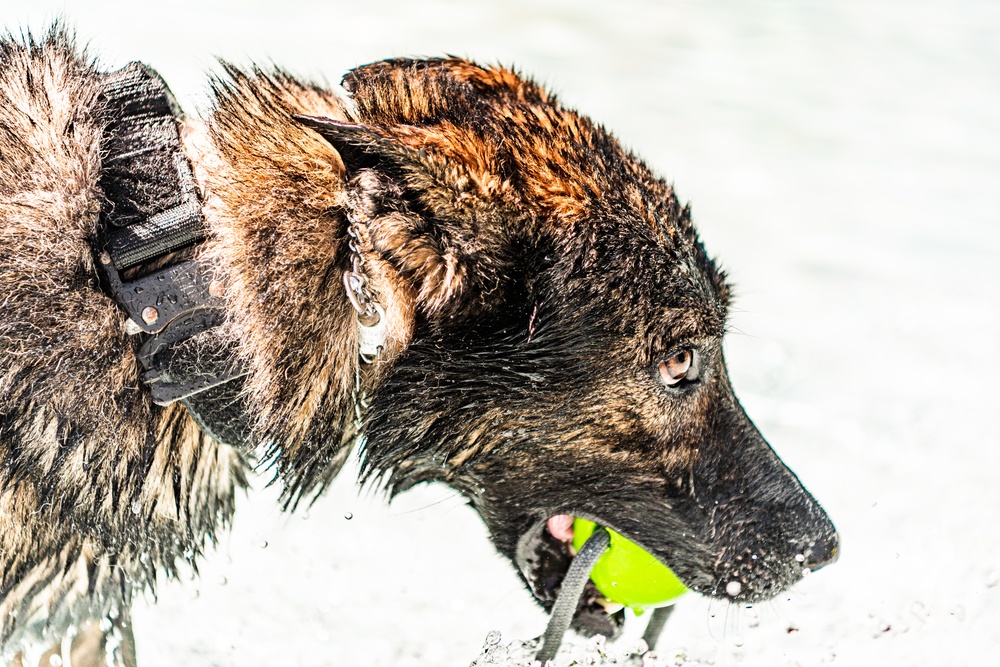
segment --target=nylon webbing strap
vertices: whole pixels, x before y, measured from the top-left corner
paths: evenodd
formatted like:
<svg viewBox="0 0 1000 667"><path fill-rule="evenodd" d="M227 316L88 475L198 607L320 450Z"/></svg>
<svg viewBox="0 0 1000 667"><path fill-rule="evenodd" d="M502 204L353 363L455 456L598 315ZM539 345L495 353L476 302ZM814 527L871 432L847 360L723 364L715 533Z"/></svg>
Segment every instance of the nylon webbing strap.
<svg viewBox="0 0 1000 667"><path fill-rule="evenodd" d="M182 145L179 130L181 110L160 76L152 69L140 63L133 63L106 76L97 107L106 120L102 141L102 170L99 183L105 195L101 230L97 245L98 257L110 293L129 316L129 330L148 334L137 355L144 371L142 377L158 405L181 401L202 427L214 437L237 441L245 439L247 419L240 396L243 382L232 382L246 375L230 343L220 336L217 328L224 319L223 301L212 292L212 267L197 260L173 258L154 270L144 270L148 262L204 241L205 230L197 184Z"/></svg>
<svg viewBox="0 0 1000 667"><path fill-rule="evenodd" d="M145 222L134 224L128 227L115 229L109 232L109 249L111 256L119 270L131 268L167 253L187 246L204 238L200 206L197 202L181 204L156 215Z"/></svg>
<svg viewBox="0 0 1000 667"><path fill-rule="evenodd" d="M181 111L170 91L155 71L140 63L133 63L107 76L102 94L105 110L111 119L103 136L104 159L100 184L110 204L105 211L107 248L117 269L123 271L165 254L203 240L205 235L197 186L188 161L182 150L178 126Z"/></svg>

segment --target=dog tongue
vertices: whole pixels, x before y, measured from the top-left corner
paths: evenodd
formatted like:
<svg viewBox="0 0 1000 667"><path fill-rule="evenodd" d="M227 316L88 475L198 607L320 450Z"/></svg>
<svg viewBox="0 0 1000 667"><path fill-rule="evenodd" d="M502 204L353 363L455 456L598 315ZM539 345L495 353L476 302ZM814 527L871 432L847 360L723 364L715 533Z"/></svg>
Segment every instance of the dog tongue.
<svg viewBox="0 0 1000 667"><path fill-rule="evenodd" d="M555 515L548 519L547 526L553 537L562 542L572 542L574 533L573 529L574 517L570 515Z"/></svg>

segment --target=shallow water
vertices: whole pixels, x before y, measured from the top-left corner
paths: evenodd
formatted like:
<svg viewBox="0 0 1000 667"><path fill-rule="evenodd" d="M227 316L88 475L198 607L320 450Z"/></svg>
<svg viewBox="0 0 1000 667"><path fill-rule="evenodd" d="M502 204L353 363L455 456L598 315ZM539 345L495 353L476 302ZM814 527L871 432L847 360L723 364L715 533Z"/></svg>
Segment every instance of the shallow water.
<svg viewBox="0 0 1000 667"><path fill-rule="evenodd" d="M843 553L837 565L812 575L784 598L747 610L691 597L681 601L663 639L660 664L773 665L982 665L1000 661L1000 537L994 525L999 508L997 403L1000 241L1000 4L985 2L860 1L756 2L586 2L254 2L180 0L141 11L135 3L80 1L64 5L4 0L2 19L39 26L61 10L111 65L139 58L158 68L191 110L204 104L204 74L217 55L238 61L271 59L295 72L335 82L349 66L393 55L457 54L516 65L604 124L666 176L690 203L705 241L730 272L740 292L727 351L736 391L761 430L827 509L841 530ZM494 629L509 643L538 636L546 624L509 566L493 553L478 517L442 486L415 490L387 509L381 498L357 493L348 471L306 516L280 516L271 491L259 491L241 504L234 531L205 563L199 580L161 586L158 603L135 610L141 665L468 665ZM585 643L580 650L599 664L611 664ZM641 621L634 623L626 643L641 634Z"/></svg>

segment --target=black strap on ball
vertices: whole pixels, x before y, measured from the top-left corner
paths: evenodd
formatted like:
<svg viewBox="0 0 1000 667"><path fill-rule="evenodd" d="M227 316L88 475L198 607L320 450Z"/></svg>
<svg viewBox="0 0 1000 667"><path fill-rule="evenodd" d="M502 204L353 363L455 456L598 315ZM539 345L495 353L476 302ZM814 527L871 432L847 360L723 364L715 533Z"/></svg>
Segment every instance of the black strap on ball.
<svg viewBox="0 0 1000 667"><path fill-rule="evenodd" d="M655 647L662 633L664 627L668 619L674 610L674 605L656 608L651 612L650 617L642 637L647 646L647 650L653 650Z"/></svg>
<svg viewBox="0 0 1000 667"><path fill-rule="evenodd" d="M554 658L570 625L591 572L600 557L608 547L610 540L609 532L602 527L597 527L575 556L562 582L559 593L553 606L549 622L542 640L542 644L535 658L543 663Z"/></svg>

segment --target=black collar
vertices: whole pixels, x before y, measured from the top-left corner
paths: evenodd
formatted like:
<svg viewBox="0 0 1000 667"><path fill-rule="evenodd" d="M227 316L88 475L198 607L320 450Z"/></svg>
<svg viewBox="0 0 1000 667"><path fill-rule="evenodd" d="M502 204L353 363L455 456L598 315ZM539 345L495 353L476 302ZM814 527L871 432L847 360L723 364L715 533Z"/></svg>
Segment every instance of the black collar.
<svg viewBox="0 0 1000 667"><path fill-rule="evenodd" d="M102 166L100 184L105 196L99 234L94 246L107 290L128 315L127 330L144 338L138 357L144 369L143 380L151 390L154 402L163 405L182 400L240 377L243 373L232 354L208 355L209 362L183 363L183 349L191 338L220 324L224 318L223 304L212 287L212 270L193 257L206 234L196 180L182 146L179 131L182 112L160 75L138 61L106 76L99 102L99 112L107 119L102 139ZM144 268L163 265L150 272Z"/></svg>

